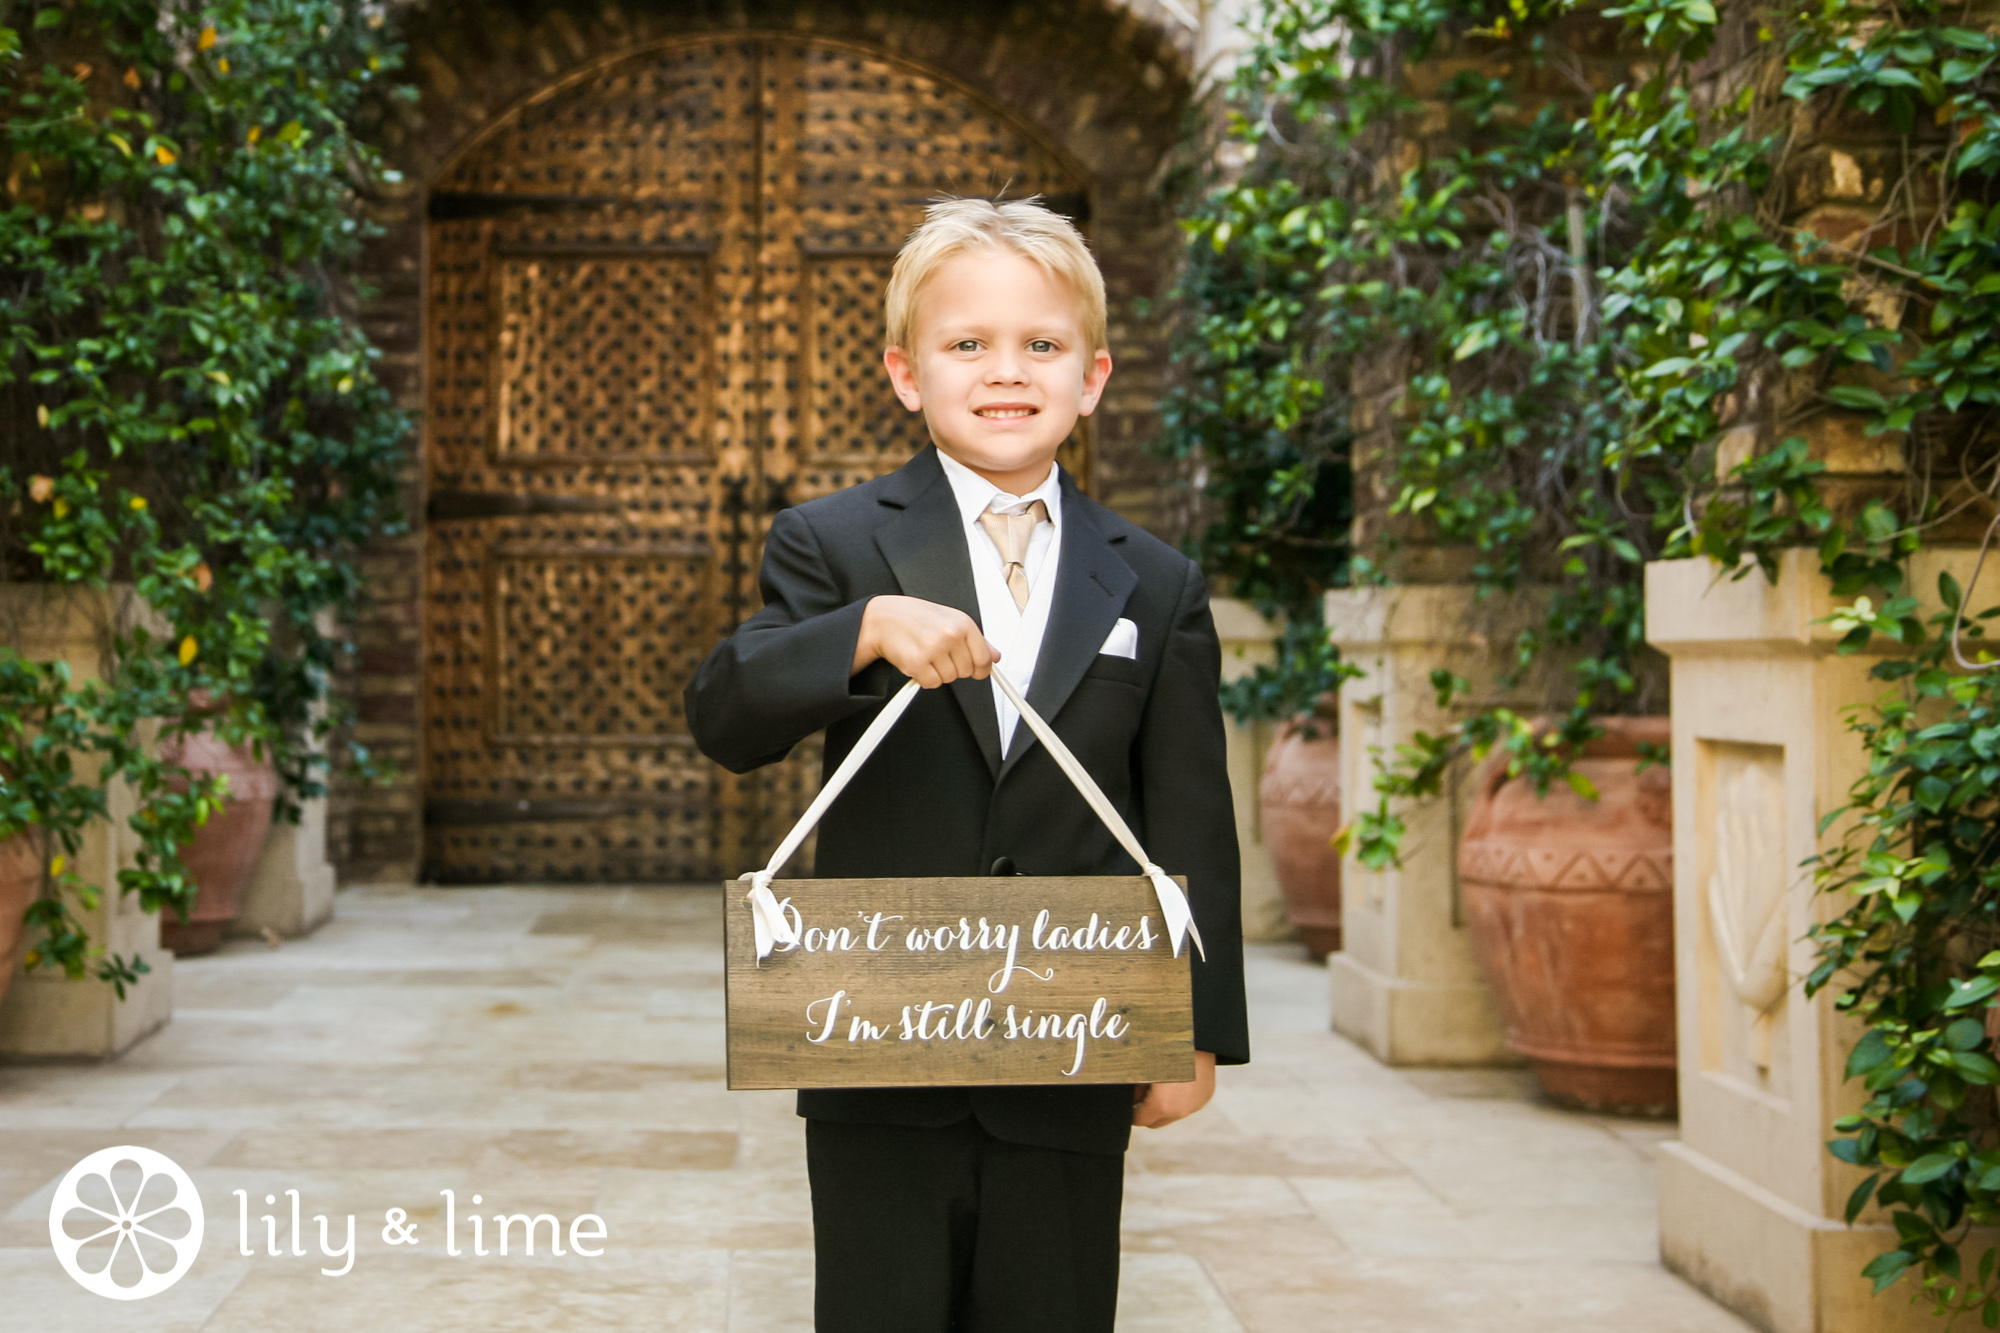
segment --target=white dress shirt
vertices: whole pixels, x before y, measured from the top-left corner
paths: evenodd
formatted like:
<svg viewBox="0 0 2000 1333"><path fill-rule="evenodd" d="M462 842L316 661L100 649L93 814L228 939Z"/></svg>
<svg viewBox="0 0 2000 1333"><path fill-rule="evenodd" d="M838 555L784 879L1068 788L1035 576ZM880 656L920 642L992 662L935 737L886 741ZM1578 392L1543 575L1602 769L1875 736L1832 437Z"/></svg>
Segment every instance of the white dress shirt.
<svg viewBox="0 0 2000 1333"><path fill-rule="evenodd" d="M972 568L982 630L989 641L1001 651L1000 667L1023 696L1029 689L1048 623L1054 595L1062 519L1059 473L1053 463L1043 484L1022 496L1009 495L941 450L937 453L960 510ZM1044 501L1050 520L1036 524L1023 565L1030 592L1025 607L1017 607L1005 578L1005 564L999 548L977 519L987 509L1018 514L1036 499ZM1019 712L992 683L1002 756L1006 755L1019 722Z"/></svg>

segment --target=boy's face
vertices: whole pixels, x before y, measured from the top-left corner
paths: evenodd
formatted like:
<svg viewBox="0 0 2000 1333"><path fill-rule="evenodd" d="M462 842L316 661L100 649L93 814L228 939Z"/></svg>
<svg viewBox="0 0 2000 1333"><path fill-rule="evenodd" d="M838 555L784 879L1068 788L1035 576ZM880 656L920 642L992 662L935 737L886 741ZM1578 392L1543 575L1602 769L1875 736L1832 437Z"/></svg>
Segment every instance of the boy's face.
<svg viewBox="0 0 2000 1333"><path fill-rule="evenodd" d="M941 265L921 291L908 347L887 347L883 359L898 397L910 409L923 411L931 437L941 450L1009 493L1022 494L1044 482L1057 452L1079 418L1095 410L1112 367L1109 352L1085 346L1080 302L1065 283L1022 255L996 249L964 252Z"/></svg>

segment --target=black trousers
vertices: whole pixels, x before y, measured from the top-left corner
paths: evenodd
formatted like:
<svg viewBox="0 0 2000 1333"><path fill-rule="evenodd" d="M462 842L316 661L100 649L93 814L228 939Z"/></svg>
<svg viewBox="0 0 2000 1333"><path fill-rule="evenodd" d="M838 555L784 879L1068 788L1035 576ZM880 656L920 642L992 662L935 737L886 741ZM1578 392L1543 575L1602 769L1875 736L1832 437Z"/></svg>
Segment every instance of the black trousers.
<svg viewBox="0 0 2000 1333"><path fill-rule="evenodd" d="M816 1251L816 1333L1111 1333L1116 1305L1124 1157L1019 1145L997 1139L972 1117L938 1128L808 1120L806 1129Z"/></svg>

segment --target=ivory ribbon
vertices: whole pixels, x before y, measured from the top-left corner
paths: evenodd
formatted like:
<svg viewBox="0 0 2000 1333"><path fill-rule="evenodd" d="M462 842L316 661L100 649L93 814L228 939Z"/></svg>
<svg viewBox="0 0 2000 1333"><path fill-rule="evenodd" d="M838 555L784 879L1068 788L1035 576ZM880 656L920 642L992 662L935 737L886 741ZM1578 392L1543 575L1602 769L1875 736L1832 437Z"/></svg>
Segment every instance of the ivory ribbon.
<svg viewBox="0 0 2000 1333"><path fill-rule="evenodd" d="M799 938L785 911L791 899L777 900L770 887L779 869L787 862L917 696L920 686L910 679L873 720L780 845L765 868L738 877L751 886L744 898L752 913L757 960L767 958L777 943L796 945ZM992 677L1113 836L1137 863L1153 886L1176 958L1189 937L1205 962L1205 950L1185 895L1157 864L1151 862L1131 830L1081 763L997 667L993 668Z"/></svg>

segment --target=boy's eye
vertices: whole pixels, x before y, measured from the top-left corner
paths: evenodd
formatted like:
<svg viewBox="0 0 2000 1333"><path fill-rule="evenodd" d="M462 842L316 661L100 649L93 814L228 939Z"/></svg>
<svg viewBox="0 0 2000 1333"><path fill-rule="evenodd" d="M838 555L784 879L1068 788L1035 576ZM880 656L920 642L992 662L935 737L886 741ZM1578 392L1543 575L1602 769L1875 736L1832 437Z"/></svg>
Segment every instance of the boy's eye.
<svg viewBox="0 0 2000 1333"><path fill-rule="evenodd" d="M1029 349L1033 352L1040 354L1045 354L1055 351L1055 346L1052 341L1045 339L1035 339L1030 342Z"/></svg>
<svg viewBox="0 0 2000 1333"><path fill-rule="evenodd" d="M952 350L957 351L975 351L979 350L979 344L976 340L968 339L963 339L953 343Z"/></svg>

